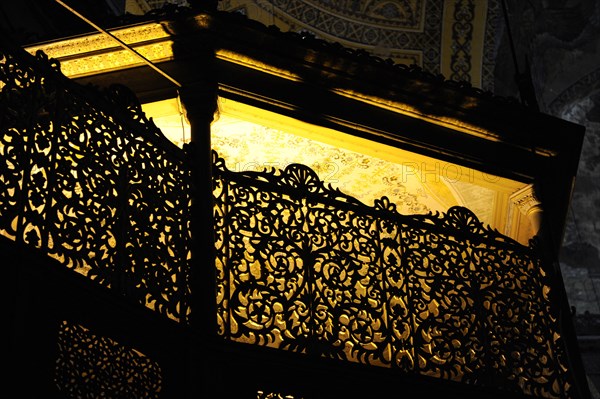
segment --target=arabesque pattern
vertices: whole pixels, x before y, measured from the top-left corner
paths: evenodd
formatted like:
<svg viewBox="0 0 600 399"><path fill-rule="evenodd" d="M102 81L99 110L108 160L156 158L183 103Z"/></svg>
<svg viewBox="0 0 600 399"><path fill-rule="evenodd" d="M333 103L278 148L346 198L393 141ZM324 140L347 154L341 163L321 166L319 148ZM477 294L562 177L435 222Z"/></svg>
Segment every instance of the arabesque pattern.
<svg viewBox="0 0 600 399"><path fill-rule="evenodd" d="M395 369L400 371L549 398L570 397L574 386L557 317L544 262L534 245L527 248L485 227L468 209L456 207L443 214L403 216L385 196L370 207L322 183L312 169L295 163L282 170L234 173L214 154L214 197L218 334L226 339L306 354ZM191 230L189 225L192 190L190 168L180 150L169 143L141 111L138 101L123 87L114 87L108 96L97 95L63 78L57 66L40 53L36 58L0 47L0 234L39 249L100 284L176 320L187 322L190 311ZM96 346L86 331L65 325L61 338L68 345L71 336ZM143 362L139 372L152 379L156 369Z"/></svg>
<svg viewBox="0 0 600 399"><path fill-rule="evenodd" d="M162 371L159 365L138 351L124 346L110 338L96 335L83 326L64 321L59 326L58 343L59 350L55 370L55 383L61 392L71 398L103 398L108 394L115 398L133 398L148 399L159 398L163 382Z"/></svg>
<svg viewBox="0 0 600 399"><path fill-rule="evenodd" d="M104 95L70 82L60 73L58 63L48 60L41 51L35 58L17 51L1 51L0 56L0 174L0 234L40 249L81 274L175 320L186 321L189 315L189 271L191 236L189 227L190 189L191 176L182 152L169 142L143 113L135 96L123 87L116 86Z"/></svg>
<svg viewBox="0 0 600 399"><path fill-rule="evenodd" d="M260 172L231 172L215 153L215 207L217 257L218 317L221 335L231 340L324 357L384 367L461 382L547 397L564 397L571 387L565 372L563 343L549 298L549 285L535 247L527 248L487 228L467 208L453 207L445 214L407 216L397 213L394 205L385 197L369 207L323 184L312 169L295 163L285 169Z"/></svg>

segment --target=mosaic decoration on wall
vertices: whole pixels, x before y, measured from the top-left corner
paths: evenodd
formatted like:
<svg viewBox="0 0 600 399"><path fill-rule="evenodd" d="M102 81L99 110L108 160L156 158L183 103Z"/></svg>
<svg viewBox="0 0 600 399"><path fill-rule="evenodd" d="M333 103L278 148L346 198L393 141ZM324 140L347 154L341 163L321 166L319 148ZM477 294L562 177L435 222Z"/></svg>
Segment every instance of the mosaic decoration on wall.
<svg viewBox="0 0 600 399"><path fill-rule="evenodd" d="M70 398L84 398L88 399L105 398L129 398L148 399L159 398L162 387L162 372L159 365L135 349L127 348L110 338L98 336L85 327L64 321L60 324L58 338L58 358L56 359L55 382L59 390Z"/></svg>
<svg viewBox="0 0 600 399"><path fill-rule="evenodd" d="M324 184L310 168L296 164L263 172L231 172L215 154L215 214L217 259L218 317L221 335L234 341L387 368L449 380L553 398L564 397L572 386L565 371L563 343L549 298L549 284L535 247L528 248L484 226L467 208L453 207L445 214L403 216L397 213L395 205L384 197L370 207Z"/></svg>
<svg viewBox="0 0 600 399"><path fill-rule="evenodd" d="M338 1L316 0L308 0L302 2L311 6L310 10L320 9L327 13L349 21L354 21L372 24L378 26L407 30L418 31L422 29L424 17L424 9L426 1L422 0L398 0L394 1L384 0L370 0L364 1L346 0ZM280 0L274 2L274 5L286 10L290 15L300 15L302 11L311 12L306 9L297 10L301 2L289 2Z"/></svg>
<svg viewBox="0 0 600 399"><path fill-rule="evenodd" d="M383 49L402 49L420 52L421 65L424 69L433 73L439 73L440 55L440 40L442 20L442 11L440 2L407 1L400 4L390 4L386 7L385 2L368 2L369 4L348 8L345 14L339 15L339 7L329 5L325 2L281 1L269 2L262 0L256 0L256 4L267 11L273 11L279 18L292 23L298 22L306 28L314 28L318 36L320 32L350 42L377 47ZM398 16L385 22L382 26L377 23L384 19L380 14L387 12ZM407 57L415 56L407 53Z"/></svg>
<svg viewBox="0 0 600 399"><path fill-rule="evenodd" d="M417 65L434 75L441 74L442 56L446 51L451 73L446 79L464 82L481 82L480 88L487 91L493 91L497 25L499 21L499 4L497 0L490 0L484 3L473 0L454 0L451 5L452 15L443 15L447 2L439 1L411 0L330 1L320 0L300 1L268 0L227 0L219 3L220 10L240 12L267 25L274 24L274 17L282 22L278 26L286 26L285 30L297 32L309 32L317 37L329 41L341 40L344 46L366 49L376 57L390 58L398 62ZM474 23L484 24L483 49L474 54L473 40L483 39L473 36ZM451 30L447 48L443 49L443 24L451 24ZM487 10L482 21L475 21L475 9L483 7ZM251 5L263 11L256 15L252 10ZM482 75L474 78L473 73ZM473 62L480 66L473 68Z"/></svg>
<svg viewBox="0 0 600 399"><path fill-rule="evenodd" d="M495 72L496 60L498 54L496 48L498 45L499 40L498 35L498 27L501 23L500 19L501 16L499 0L488 0L487 5L487 13L485 27L484 39L483 41L484 45L482 57L482 64L481 89L494 93Z"/></svg>
<svg viewBox="0 0 600 399"><path fill-rule="evenodd" d="M471 80L470 73L472 69L472 64L471 43L473 39L473 28L475 5L473 1L460 1L456 2L453 14L452 33L452 51L450 57L450 63L451 75L447 77L451 80L470 82Z"/></svg>

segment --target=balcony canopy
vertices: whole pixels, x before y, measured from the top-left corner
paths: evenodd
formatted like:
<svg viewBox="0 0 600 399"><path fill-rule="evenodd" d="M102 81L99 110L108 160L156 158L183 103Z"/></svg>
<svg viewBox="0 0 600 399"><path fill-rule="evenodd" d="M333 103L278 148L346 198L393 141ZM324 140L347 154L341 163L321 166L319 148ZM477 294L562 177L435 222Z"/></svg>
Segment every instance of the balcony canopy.
<svg viewBox="0 0 600 399"><path fill-rule="evenodd" d="M546 362L552 356L560 357L563 330L548 309L564 305L548 298L556 289L551 261L560 244L583 136L583 127L533 111L514 100L495 96L409 66L395 64L302 34L283 33L232 14L205 13L189 15L179 14L102 33L73 37L29 47L59 61L64 74L79 83L106 87L123 82L137 94L146 113L176 146L192 143L206 162L212 149L207 184L212 184L214 207L206 208L215 221L215 244L218 333L234 341L393 368L459 382L512 380L526 394L554 397L570 388L562 379L563 363ZM169 242L156 252L183 259L183 275L171 279L174 284L188 284L188 265L208 257L196 249L198 224L187 231L189 206L198 200L196 169L172 146L168 152L178 154L170 164L167 155L156 156L153 140L123 140L120 134L136 136L128 123L112 129L113 117L97 113L107 121L94 131L83 123L81 140L100 144L95 135L114 140L114 147L123 148L123 162L135 163L136 173L114 171L121 179L133 179L141 192L157 188L157 201L189 245L179 254ZM68 150L84 148L70 142L79 139L57 122L47 126L59 130ZM187 320L188 313L165 297L165 314L178 320ZM551 252L539 258L536 246L524 247L535 234L541 236ZM130 182L118 180L122 186L108 190L115 198L132 193ZM146 194L111 202L138 209ZM158 270L141 254L128 267L146 266L151 277ZM168 181L153 172L153 164L176 169ZM45 230L45 206L31 211L41 218L39 231ZM158 223L141 211L134 215L155 228ZM526 373L539 368L546 378L541 383ZM131 223L145 240L149 236L135 217ZM144 277L135 287L144 305L143 285L151 279ZM513 337L523 347L505 352ZM145 245L123 244L123 248L134 252ZM157 184L149 186L135 179L142 175ZM197 304L186 286L184 301ZM118 239L111 239L109 246L119 252ZM152 127L141 115L134 115L151 131ZM67 179L79 179L77 172L68 171ZM165 234L159 233L158 242L165 245ZM49 250L60 245L48 240ZM57 160L77 163L59 155ZM119 165L118 155L109 159Z"/></svg>
<svg viewBox="0 0 600 399"><path fill-rule="evenodd" d="M300 161L320 168L325 177L332 175L355 182L351 193L361 198L359 179L368 179L374 187L363 195L367 204L388 188L396 191L399 209L412 213L445 210L454 205L468 206L486 224L524 243L539 230L542 209L556 250L561 241L583 137L583 127L529 109L515 99L499 98L463 83L444 80L414 67L394 64L363 52L295 33L282 33L236 14L221 13L178 15L111 30L112 34L181 84L180 88L148 66L142 59L110 37L100 32L28 47L29 52L40 50L60 61L63 73L78 82L104 86L123 81L138 95L147 113L168 136L179 145L190 140L188 120L181 116L192 108L210 107L210 95L216 84L218 113L213 124L212 143L237 168L258 168ZM205 100L204 104L183 104L177 94L183 91L192 92L195 98ZM252 141L264 150L261 156L252 145ZM342 160L353 159L354 171ZM232 148L243 140L246 146ZM320 154L311 160L310 152Z"/></svg>

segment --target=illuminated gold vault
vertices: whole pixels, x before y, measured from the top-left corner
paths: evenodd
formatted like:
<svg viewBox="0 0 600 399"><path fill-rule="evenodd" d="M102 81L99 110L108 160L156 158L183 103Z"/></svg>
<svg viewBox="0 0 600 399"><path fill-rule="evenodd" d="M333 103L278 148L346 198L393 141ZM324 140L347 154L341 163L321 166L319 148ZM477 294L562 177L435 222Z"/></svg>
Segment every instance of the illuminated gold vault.
<svg viewBox="0 0 600 399"><path fill-rule="evenodd" d="M224 159L231 170L255 170L270 166L280 168L294 162L303 163L313 168L322 180L369 205L382 196L387 196L397 204L397 209L404 213L444 212L454 204L469 207L484 223L525 244L534 232L529 220L532 214L531 202L522 198L532 198L531 187L524 183L487 174L477 170L427 157L286 117L221 98L219 116L212 125L213 147ZM75 78L140 66L142 62L132 54L114 45L111 39L99 34L93 34L27 48L31 53L40 50L61 61L61 69L68 77ZM500 140L496 133L466 122L438 115L429 115L405 103L387 102L342 88L332 88L332 93L368 104L491 141ZM153 62L173 60L171 33L160 24L148 23L116 30L112 33ZM143 109L170 140L181 146L190 137L189 126L183 117L184 112L177 98L143 104ZM220 60L241 65L292 81L300 79L293 72L221 49L215 54ZM203 26L211 21L200 18L195 21ZM537 148L543 156L550 155Z"/></svg>
<svg viewBox="0 0 600 399"><path fill-rule="evenodd" d="M212 146L226 162L228 168L233 171L260 171L273 168L282 169L293 163L300 163L311 167L325 184L335 187L369 205L373 205L373 201L385 196L395 203L399 212L406 214L424 214L430 212L445 212L452 206L458 205L470 208L484 224L488 224L502 232L525 243L531 236L529 221L523 217L509 197L515 192L524 188L525 184L485 173L474 169L424 156L283 116L220 97L219 114L212 125ZM142 105L145 111L171 141L180 146L189 141L190 128L177 99Z"/></svg>

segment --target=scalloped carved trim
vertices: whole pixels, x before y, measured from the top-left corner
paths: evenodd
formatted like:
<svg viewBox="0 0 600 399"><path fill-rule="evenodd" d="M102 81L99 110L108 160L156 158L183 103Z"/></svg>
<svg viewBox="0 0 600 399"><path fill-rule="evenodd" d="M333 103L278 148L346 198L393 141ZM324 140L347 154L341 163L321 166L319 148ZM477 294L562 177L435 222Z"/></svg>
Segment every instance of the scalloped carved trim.
<svg viewBox="0 0 600 399"><path fill-rule="evenodd" d="M384 196L374 201L374 206L368 206L357 199L320 180L316 172L306 165L292 164L284 169L271 168L258 172L233 172L227 168L225 160L219 156L213 149L212 153L213 165L213 172L217 175L222 174L234 180L248 179L263 183L286 190L290 190L300 195L319 195L325 200L334 200L346 204L350 204L362 208L365 213L373 212L391 218L400 218L413 221L407 223L423 223L464 233L477 235L485 240L490 240L523 247L520 243L483 224L472 211L465 207L455 206L450 208L444 213L437 212L424 215L405 215L398 212L395 204L390 201L388 197Z"/></svg>

